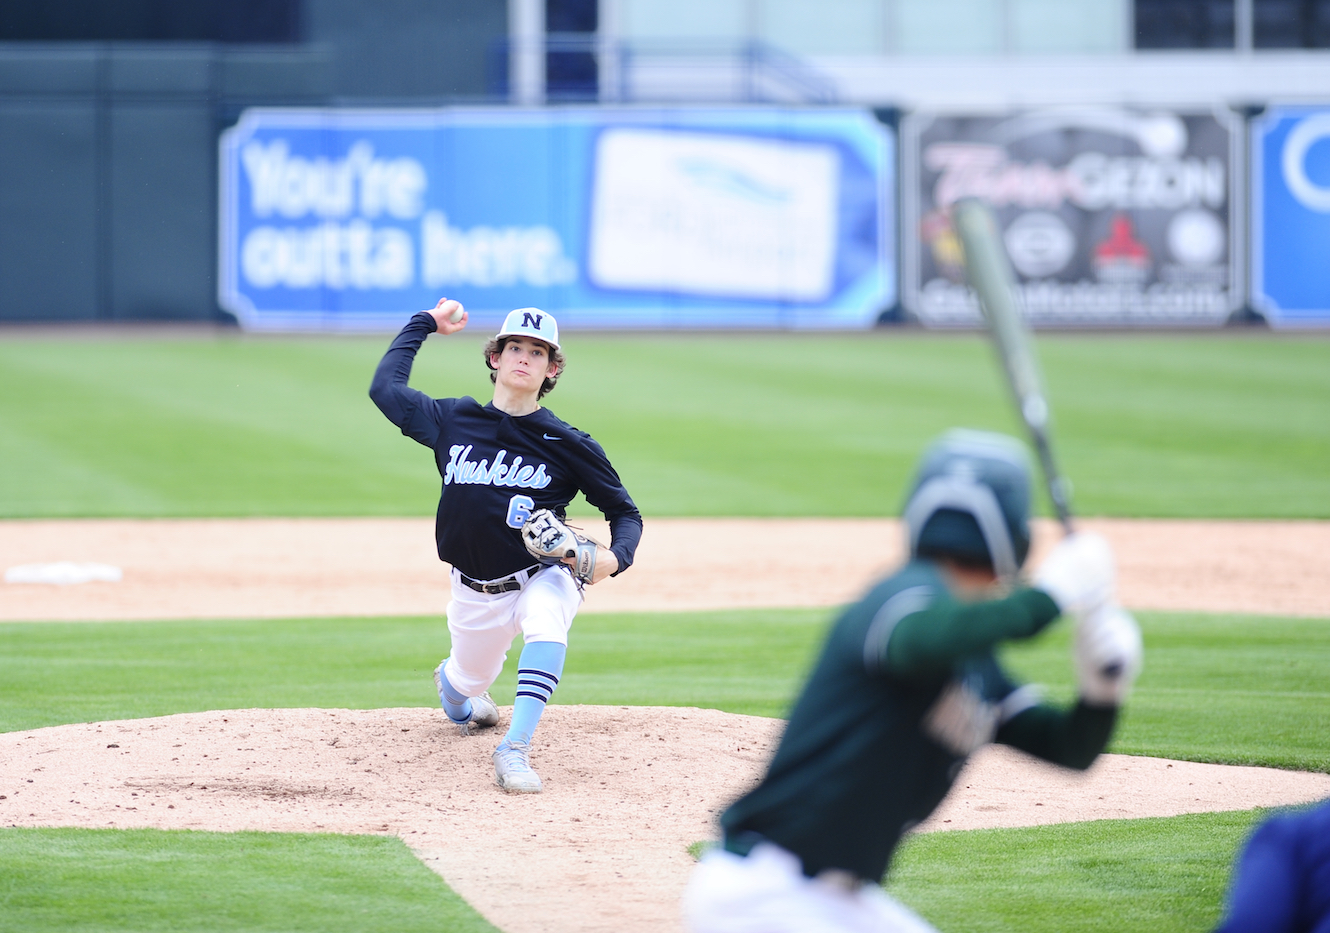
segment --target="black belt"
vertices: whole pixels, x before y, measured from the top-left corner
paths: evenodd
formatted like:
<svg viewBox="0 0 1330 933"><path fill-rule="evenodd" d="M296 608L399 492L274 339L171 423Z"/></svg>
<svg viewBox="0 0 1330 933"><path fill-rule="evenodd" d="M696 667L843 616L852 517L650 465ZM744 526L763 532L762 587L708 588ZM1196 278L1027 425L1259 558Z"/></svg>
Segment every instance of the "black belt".
<svg viewBox="0 0 1330 933"><path fill-rule="evenodd" d="M502 580L486 582L476 580L458 571L459 576L463 584L474 591L493 595L520 590L541 565L535 564ZM527 576L526 581L521 580L517 577L524 572Z"/></svg>

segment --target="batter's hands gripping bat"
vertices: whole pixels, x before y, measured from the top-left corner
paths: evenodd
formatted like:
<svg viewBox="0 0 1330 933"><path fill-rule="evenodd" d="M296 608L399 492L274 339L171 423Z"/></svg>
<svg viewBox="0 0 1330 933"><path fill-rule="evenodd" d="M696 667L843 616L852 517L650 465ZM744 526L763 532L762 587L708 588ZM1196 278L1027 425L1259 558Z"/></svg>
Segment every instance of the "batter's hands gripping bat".
<svg viewBox="0 0 1330 933"><path fill-rule="evenodd" d="M965 267L970 284L978 296L982 310L1007 375L1019 412L1027 427L1039 458L1051 500L1058 518L1067 534L1073 531L1067 482L1057 468L1051 449L1049 411L1028 327L1019 307L1015 278L992 212L985 203L975 198L962 198L953 207L953 222L963 247Z"/></svg>

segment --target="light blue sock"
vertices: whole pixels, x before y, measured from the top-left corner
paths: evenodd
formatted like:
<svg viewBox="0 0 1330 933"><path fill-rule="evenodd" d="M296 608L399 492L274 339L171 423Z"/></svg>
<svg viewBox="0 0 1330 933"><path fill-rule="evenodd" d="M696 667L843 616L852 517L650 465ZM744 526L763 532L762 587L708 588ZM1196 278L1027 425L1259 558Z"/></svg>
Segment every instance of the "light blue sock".
<svg viewBox="0 0 1330 933"><path fill-rule="evenodd" d="M456 723L463 723L467 722L472 712L470 699L458 691L451 683L447 677L444 666L440 665L438 683L440 690L440 700L444 710L450 720Z"/></svg>
<svg viewBox="0 0 1330 933"><path fill-rule="evenodd" d="M567 651L566 645L553 642L534 642L525 645L519 658L518 683L511 722L505 740L511 742L529 744L546 705L561 676Z"/></svg>

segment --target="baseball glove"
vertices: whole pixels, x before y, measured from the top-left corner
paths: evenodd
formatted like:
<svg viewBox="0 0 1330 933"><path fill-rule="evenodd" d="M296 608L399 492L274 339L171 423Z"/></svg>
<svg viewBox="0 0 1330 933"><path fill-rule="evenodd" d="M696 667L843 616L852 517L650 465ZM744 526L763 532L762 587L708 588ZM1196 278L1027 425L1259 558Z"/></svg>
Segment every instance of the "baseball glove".
<svg viewBox="0 0 1330 933"><path fill-rule="evenodd" d="M541 563L549 565L564 563L568 557L575 561L570 565L575 577L584 584L592 583L599 543L567 525L548 509L541 509L531 514L521 529L521 536L527 551Z"/></svg>

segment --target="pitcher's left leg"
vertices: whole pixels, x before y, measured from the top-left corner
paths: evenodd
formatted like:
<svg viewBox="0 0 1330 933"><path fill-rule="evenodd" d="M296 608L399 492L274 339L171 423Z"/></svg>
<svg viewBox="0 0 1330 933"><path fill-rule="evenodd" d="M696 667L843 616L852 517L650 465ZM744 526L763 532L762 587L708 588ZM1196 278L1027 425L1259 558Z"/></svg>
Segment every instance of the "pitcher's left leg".
<svg viewBox="0 0 1330 933"><path fill-rule="evenodd" d="M566 653L567 633L582 596L568 573L556 566L539 572L522 592L517 612L526 643L519 659L519 676L510 729L493 755L497 783L509 792L534 793L544 789L540 779L530 764L531 739L547 704L562 674Z"/></svg>

